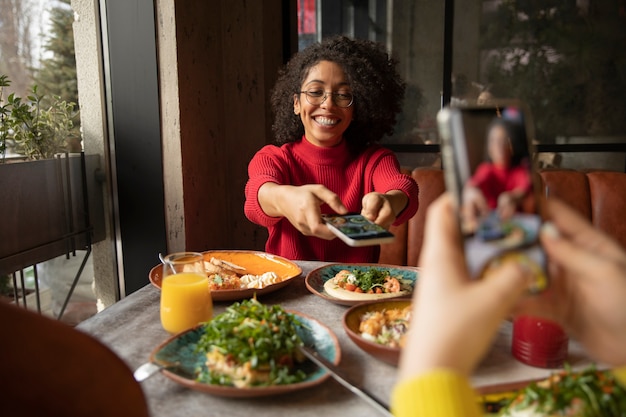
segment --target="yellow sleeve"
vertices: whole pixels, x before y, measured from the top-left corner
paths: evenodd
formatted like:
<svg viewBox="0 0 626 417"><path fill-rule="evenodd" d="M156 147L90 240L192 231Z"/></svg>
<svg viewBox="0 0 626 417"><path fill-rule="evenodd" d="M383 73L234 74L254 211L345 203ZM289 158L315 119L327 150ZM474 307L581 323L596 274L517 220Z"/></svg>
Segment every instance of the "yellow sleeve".
<svg viewBox="0 0 626 417"><path fill-rule="evenodd" d="M478 417L482 416L477 403L477 396L467 378L450 370L438 369L418 376L401 381L394 388L392 393L391 404L392 413L397 417L419 417L423 416L454 417L460 416L467 417Z"/></svg>
<svg viewBox="0 0 626 417"><path fill-rule="evenodd" d="M612 371L615 376L620 383L624 386L626 387L626 367L621 367L623 368L617 368Z"/></svg>

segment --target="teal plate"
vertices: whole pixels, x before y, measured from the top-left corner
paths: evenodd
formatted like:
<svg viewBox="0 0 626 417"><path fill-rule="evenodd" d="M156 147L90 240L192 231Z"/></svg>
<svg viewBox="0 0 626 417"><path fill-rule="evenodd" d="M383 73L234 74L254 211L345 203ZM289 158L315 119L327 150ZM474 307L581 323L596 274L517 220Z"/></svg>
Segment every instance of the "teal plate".
<svg viewBox="0 0 626 417"><path fill-rule="evenodd" d="M165 368L162 372L165 376L182 385L192 389L224 397L257 397L281 394L312 387L321 383L330 376L327 372L319 368L310 361L306 361L296 366L306 372L308 376L304 381L292 384L243 388L205 383L196 381L196 376L199 369L206 369L204 354L195 351L196 345L202 334L202 325L198 327L171 337L156 348L150 356L150 361L159 364L176 364ZM303 326L298 329L298 333L306 346L312 347L328 360L338 365L341 358L341 350L335 334L327 327L320 322L301 313L293 311L288 311L296 316Z"/></svg>
<svg viewBox="0 0 626 417"><path fill-rule="evenodd" d="M356 263L354 264L329 264L315 269L308 273L305 279L305 284L308 290L314 294L331 302L342 305L350 306L370 301L376 300L376 296L370 299L356 300L346 300L334 297L328 294L324 289L324 285L328 280L332 278L340 271L344 269L351 271L355 269L362 271L366 271L374 268L387 271L393 276L402 276L403 279L409 281L414 288L419 275L419 269L416 267L401 266L373 263ZM410 298L413 294L404 294L397 297L384 298L387 300L402 298Z"/></svg>

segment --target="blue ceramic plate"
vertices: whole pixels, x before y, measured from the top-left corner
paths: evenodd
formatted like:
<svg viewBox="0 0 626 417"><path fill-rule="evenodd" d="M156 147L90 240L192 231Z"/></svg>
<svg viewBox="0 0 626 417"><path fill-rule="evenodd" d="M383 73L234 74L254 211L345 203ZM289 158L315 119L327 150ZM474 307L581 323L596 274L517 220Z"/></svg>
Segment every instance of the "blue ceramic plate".
<svg viewBox="0 0 626 417"><path fill-rule="evenodd" d="M357 263L353 264L329 264L318 268L310 272L305 279L305 284L309 291L318 296L334 303L342 305L350 306L373 300L346 300L337 298L330 295L324 290L324 285L328 280L332 278L340 271L344 269L351 271L355 269L362 271L366 271L374 268L387 271L393 276L402 276L403 279L411 282L414 287L419 275L419 269L416 267L408 267L382 264L372 263ZM392 298L386 298L386 300L400 298L410 298L412 294L405 294Z"/></svg>
<svg viewBox="0 0 626 417"><path fill-rule="evenodd" d="M196 345L202 334L202 325L174 336L164 342L153 351L150 357L150 362L161 363L174 363L178 365L162 370L164 375L182 385L192 389L224 397L259 397L286 393L306 388L320 384L330 376L327 372L308 361L304 362L298 366L309 375L307 379L299 383L261 387L239 388L228 386L209 384L196 381L197 370L205 366L206 358L204 354L195 352ZM306 346L314 347L320 354L336 365L340 363L341 355L339 343L334 333L326 326L314 319L295 311L288 311L296 316L303 326L299 328L298 333Z"/></svg>

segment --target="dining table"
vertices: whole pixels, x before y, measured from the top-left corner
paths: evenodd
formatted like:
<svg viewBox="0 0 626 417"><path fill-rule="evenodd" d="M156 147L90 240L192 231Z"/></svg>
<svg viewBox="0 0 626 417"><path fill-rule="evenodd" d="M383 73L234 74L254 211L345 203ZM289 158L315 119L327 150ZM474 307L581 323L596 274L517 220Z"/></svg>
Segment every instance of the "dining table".
<svg viewBox="0 0 626 417"><path fill-rule="evenodd" d="M316 417L340 415L344 417L357 416L376 416L379 412L331 377L317 385L301 390L263 397L247 397L240 398L224 397L187 388L160 373L140 382L152 417L193 416L253 416L257 417L291 415ZM295 261L303 271L287 285L276 291L264 294L257 299L264 304L281 306L314 318L328 327L337 337L341 350L339 369L353 381L361 385L383 402L388 404L397 376L397 367L378 360L358 347L348 336L343 328L342 319L349 306L337 304L310 292L304 283L307 274L327 263L314 261ZM77 329L94 337L109 347L133 370L148 361L152 351L171 336L161 327L159 307L160 301L160 289L150 283L78 325ZM528 366L516 360L511 353L512 323L506 319L500 327L489 351L470 378L478 393L491 393L505 391L548 376L556 370ZM575 369L587 367L591 362L579 344L570 339L567 362ZM222 312L235 301L214 301L214 315Z"/></svg>

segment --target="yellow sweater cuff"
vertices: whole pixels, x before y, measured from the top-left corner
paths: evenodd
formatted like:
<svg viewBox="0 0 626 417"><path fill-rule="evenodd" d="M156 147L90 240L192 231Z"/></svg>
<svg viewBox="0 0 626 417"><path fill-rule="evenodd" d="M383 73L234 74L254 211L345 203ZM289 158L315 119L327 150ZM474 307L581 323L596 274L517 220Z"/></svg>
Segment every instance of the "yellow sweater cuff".
<svg viewBox="0 0 626 417"><path fill-rule="evenodd" d="M401 381L394 388L391 399L391 406L393 414L397 417L418 417L422 416L455 417L461 416L472 417L478 417L482 415L477 404L476 395L467 378L450 370L438 369L421 375Z"/></svg>
<svg viewBox="0 0 626 417"><path fill-rule="evenodd" d="M620 367L622 368L617 368L612 371L615 376L622 385L626 387L626 367Z"/></svg>

